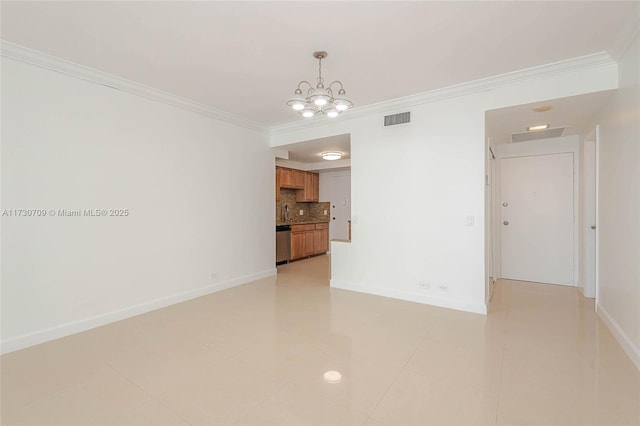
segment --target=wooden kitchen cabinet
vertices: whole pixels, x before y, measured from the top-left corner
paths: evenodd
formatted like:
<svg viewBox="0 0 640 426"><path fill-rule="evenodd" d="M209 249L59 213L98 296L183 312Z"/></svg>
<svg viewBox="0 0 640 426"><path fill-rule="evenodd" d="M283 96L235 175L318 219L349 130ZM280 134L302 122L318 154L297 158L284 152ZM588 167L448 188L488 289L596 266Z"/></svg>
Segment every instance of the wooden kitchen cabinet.
<svg viewBox="0 0 640 426"><path fill-rule="evenodd" d="M276 167L276 169L280 171L280 188L292 188L293 186L293 176L292 169L284 168L280 167Z"/></svg>
<svg viewBox="0 0 640 426"><path fill-rule="evenodd" d="M304 171L293 169L281 167L275 167L280 170L280 181L279 188L298 189L304 189Z"/></svg>
<svg viewBox="0 0 640 426"><path fill-rule="evenodd" d="M328 251L328 223L317 223L315 224L291 225L291 260L294 260L313 255L325 253Z"/></svg>
<svg viewBox="0 0 640 426"><path fill-rule="evenodd" d="M305 232L304 233L304 256L310 256L316 253L314 245L315 231L307 231Z"/></svg>
<svg viewBox="0 0 640 426"><path fill-rule="evenodd" d="M329 240L328 235L328 223L319 223L315 225L314 236L314 248L316 252L321 253L325 253L329 250L328 243Z"/></svg>
<svg viewBox="0 0 640 426"><path fill-rule="evenodd" d="M276 201L280 201L280 184L281 172L281 168L277 167L276 166L275 179L275 190L276 198L275 196Z"/></svg>
<svg viewBox="0 0 640 426"><path fill-rule="evenodd" d="M291 260L298 259L304 257L304 232L291 232Z"/></svg>
<svg viewBox="0 0 640 426"><path fill-rule="evenodd" d="M305 185L305 172L301 170L292 169L293 171L293 182L294 188L299 189L304 189Z"/></svg>
<svg viewBox="0 0 640 426"><path fill-rule="evenodd" d="M310 172L304 172L304 188L296 193L296 201L301 202L319 202L319 174Z"/></svg>

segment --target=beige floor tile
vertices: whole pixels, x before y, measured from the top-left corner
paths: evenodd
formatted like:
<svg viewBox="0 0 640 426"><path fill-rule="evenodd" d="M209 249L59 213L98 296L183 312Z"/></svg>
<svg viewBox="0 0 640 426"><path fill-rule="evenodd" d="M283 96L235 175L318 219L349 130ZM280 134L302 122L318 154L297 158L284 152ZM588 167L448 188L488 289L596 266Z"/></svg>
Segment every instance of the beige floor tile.
<svg viewBox="0 0 640 426"><path fill-rule="evenodd" d="M368 417L353 412L350 408L330 401L309 388L290 384L283 389L259 405L236 424L241 425L357 425L363 425Z"/></svg>
<svg viewBox="0 0 640 426"><path fill-rule="evenodd" d="M498 395L486 393L483 389L468 385L463 385L456 381L441 381L420 373L406 369L399 377L374 411L371 416L387 424L401 425L477 425L494 424L498 402Z"/></svg>
<svg viewBox="0 0 640 426"><path fill-rule="evenodd" d="M198 359L193 360L185 359L185 362L192 362L200 368L195 368L173 383L172 387L163 393L154 396L164 405L191 424L231 424L238 420L257 405L282 388L284 383L274 376L236 360L210 364L204 363Z"/></svg>
<svg viewBox="0 0 640 426"><path fill-rule="evenodd" d="M388 426L383 423L372 417L369 417L365 423L364 422L364 426Z"/></svg>
<svg viewBox="0 0 640 426"><path fill-rule="evenodd" d="M489 345L482 347L466 348L458 345L427 338L422 343L406 366L407 370L418 372L432 380L439 382L455 383L463 387L469 386L480 389L491 395L497 395L499 391L502 363L502 348Z"/></svg>
<svg viewBox="0 0 640 426"><path fill-rule="evenodd" d="M375 296L329 288L329 257L322 256L278 267L278 275L3 356L0 360L1 421L2 425L214 425L218 424L373 425L479 424L640 425L640 373L595 313L593 301L582 297L575 288L505 280L496 283L488 317ZM344 376L339 384L327 384L321 376L328 370L338 370Z"/></svg>
<svg viewBox="0 0 640 426"><path fill-rule="evenodd" d="M115 419L111 425L115 426L189 426L188 422L155 400L151 400L131 410L120 413Z"/></svg>
<svg viewBox="0 0 640 426"><path fill-rule="evenodd" d="M100 358L96 357L92 347L84 345L75 335L65 338L11 353L2 356L1 361L2 366L1 389L2 393L1 412L6 413L85 381L107 368Z"/></svg>
<svg viewBox="0 0 640 426"><path fill-rule="evenodd" d="M90 425L111 424L117 421L120 415L130 411L150 401L150 397L138 387L111 370L103 370L84 382L38 400L12 413L7 413L3 410L2 424L7 425Z"/></svg>

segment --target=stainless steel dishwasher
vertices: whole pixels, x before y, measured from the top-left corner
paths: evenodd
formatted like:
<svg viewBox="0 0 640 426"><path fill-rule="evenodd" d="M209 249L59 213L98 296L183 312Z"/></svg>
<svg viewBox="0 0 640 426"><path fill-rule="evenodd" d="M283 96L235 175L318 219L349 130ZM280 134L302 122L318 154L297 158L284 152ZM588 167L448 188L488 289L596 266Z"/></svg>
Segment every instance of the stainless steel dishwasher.
<svg viewBox="0 0 640 426"><path fill-rule="evenodd" d="M276 228L276 265L287 263L289 262L291 254L291 225L277 225Z"/></svg>

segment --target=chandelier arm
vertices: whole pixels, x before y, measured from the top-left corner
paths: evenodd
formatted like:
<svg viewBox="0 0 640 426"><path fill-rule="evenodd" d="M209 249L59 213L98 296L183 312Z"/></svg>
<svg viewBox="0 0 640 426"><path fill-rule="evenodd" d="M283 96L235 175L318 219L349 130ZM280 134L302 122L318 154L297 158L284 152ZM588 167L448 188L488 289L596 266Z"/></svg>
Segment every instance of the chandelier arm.
<svg viewBox="0 0 640 426"><path fill-rule="evenodd" d="M331 82L328 86L330 89L334 84L338 84L339 85L341 90L344 90L343 85L341 82L336 80L336 81Z"/></svg>
<svg viewBox="0 0 640 426"><path fill-rule="evenodd" d="M330 95L331 99L332 102L334 98L334 96L333 91L330 86L326 88L327 93Z"/></svg>
<svg viewBox="0 0 640 426"><path fill-rule="evenodd" d="M311 90L312 88L313 90L313 86L308 81L304 80L298 83L297 89L301 89L301 87L303 84L307 84Z"/></svg>

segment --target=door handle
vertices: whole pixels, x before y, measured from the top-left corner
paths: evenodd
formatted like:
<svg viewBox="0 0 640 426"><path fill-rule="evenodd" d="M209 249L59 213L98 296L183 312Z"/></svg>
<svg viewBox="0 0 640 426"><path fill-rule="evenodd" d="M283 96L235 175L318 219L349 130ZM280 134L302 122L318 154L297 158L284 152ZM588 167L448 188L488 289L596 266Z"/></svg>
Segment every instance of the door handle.
<svg viewBox="0 0 640 426"><path fill-rule="evenodd" d="M509 222L508 221L504 221L503 224L503 225L507 226L505 225L509 225Z"/></svg>
<svg viewBox="0 0 640 426"><path fill-rule="evenodd" d="M332 217L332 220L335 220L335 217Z"/></svg>
<svg viewBox="0 0 640 426"><path fill-rule="evenodd" d="M597 229L596 228L596 227L597 226L593 225L589 227L593 230Z"/></svg>

